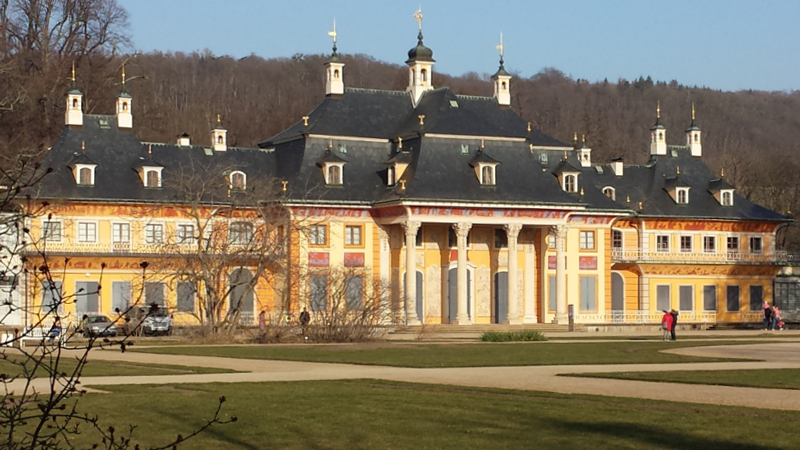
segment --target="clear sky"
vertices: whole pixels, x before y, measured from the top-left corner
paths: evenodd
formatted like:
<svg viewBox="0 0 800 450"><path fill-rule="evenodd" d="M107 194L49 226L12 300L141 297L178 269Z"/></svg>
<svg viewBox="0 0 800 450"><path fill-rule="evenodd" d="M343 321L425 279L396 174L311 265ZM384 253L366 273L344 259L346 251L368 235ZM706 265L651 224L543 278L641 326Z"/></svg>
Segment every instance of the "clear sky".
<svg viewBox="0 0 800 450"><path fill-rule="evenodd" d="M191 52L209 49L213 54L240 57L254 54L267 58L331 52L331 41L327 34L336 18L340 53L365 54L384 61L403 65L409 49L416 45L417 23L412 14L422 6L425 44L434 51L435 71L458 76L467 72L492 73L497 69L499 34L504 34L506 69L526 78L550 66L578 79L615 81L621 77L629 80L648 75L655 80L710 87L723 90L800 90L800 0L492 0L488 1L468 0L294 0L284 1L250 0L117 0L128 10L135 49L147 52L155 50Z"/></svg>

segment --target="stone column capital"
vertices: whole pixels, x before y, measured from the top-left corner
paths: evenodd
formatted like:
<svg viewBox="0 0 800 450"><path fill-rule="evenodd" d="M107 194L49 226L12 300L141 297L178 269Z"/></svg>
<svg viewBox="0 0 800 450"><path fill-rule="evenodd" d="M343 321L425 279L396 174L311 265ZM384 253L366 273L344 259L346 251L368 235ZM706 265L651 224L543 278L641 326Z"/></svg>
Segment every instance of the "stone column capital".
<svg viewBox="0 0 800 450"><path fill-rule="evenodd" d="M407 235L410 235L415 236L421 226L421 222L419 221L415 221L409 220L407 221L402 223L402 225Z"/></svg>
<svg viewBox="0 0 800 450"><path fill-rule="evenodd" d="M453 229L456 233L457 237L461 238L465 238L468 236L469 232L472 227L472 224L467 222L460 222L452 224Z"/></svg>
<svg viewBox="0 0 800 450"><path fill-rule="evenodd" d="M516 223L509 224L505 224L504 228L507 234L509 241L514 240L515 243L518 237L520 232L522 229L522 224Z"/></svg>

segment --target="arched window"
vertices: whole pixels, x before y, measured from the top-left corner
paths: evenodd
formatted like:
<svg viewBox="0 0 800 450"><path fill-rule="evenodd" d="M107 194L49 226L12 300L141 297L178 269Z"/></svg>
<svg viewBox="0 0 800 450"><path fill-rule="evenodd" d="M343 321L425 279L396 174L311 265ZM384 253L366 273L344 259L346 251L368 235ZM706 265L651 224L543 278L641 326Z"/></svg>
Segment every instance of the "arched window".
<svg viewBox="0 0 800 450"><path fill-rule="evenodd" d="M222 135L218 135L217 139L217 143L219 144L223 144L223 139Z"/></svg>
<svg viewBox="0 0 800 450"><path fill-rule="evenodd" d="M507 85L505 81L504 80L501 84L501 88L504 92L507 89Z"/></svg>
<svg viewBox="0 0 800 450"><path fill-rule="evenodd" d="M483 166L481 172L482 177L481 184L486 185L494 185L494 173L493 175L494 168L490 166Z"/></svg>
<svg viewBox="0 0 800 450"><path fill-rule="evenodd" d="M427 71L426 69L422 69L421 72L421 79L422 83L424 83L428 81L427 78Z"/></svg>
<svg viewBox="0 0 800 450"><path fill-rule="evenodd" d="M387 171L387 185L389 186L393 186L396 182L395 178L396 176L395 168L393 167L389 167Z"/></svg>
<svg viewBox="0 0 800 450"><path fill-rule="evenodd" d="M605 195L609 198L613 200L615 200L615 189L612 187L605 187L602 192Z"/></svg>
<svg viewBox="0 0 800 450"><path fill-rule="evenodd" d="M733 202L732 192L727 192L727 191L722 193L722 205L725 206L732 206Z"/></svg>
<svg viewBox="0 0 800 450"><path fill-rule="evenodd" d="M79 170L79 178L78 185L92 185L92 169L84 167Z"/></svg>
<svg viewBox="0 0 800 450"><path fill-rule="evenodd" d="M658 135L659 141L662 141L663 139L663 133L661 132L660 131Z"/></svg>
<svg viewBox="0 0 800 450"><path fill-rule="evenodd" d="M699 136L700 135L696 134L694 136L694 141L697 142L699 141Z"/></svg>
<svg viewBox="0 0 800 450"><path fill-rule="evenodd" d="M334 78L337 79L339 78L339 72L340 71L336 70L334 72Z"/></svg>
<svg viewBox="0 0 800 450"><path fill-rule="evenodd" d="M337 165L332 165L328 167L328 178L327 182L331 185L341 185L342 183L341 171L341 167Z"/></svg>
<svg viewBox="0 0 800 450"><path fill-rule="evenodd" d="M564 190L567 192L577 192L577 176L575 175L566 175L564 179Z"/></svg>
<svg viewBox="0 0 800 450"><path fill-rule="evenodd" d="M230 176L230 183L231 189L236 190L245 190L246 182L245 173L236 171L238 172L233 172Z"/></svg>
<svg viewBox="0 0 800 450"><path fill-rule="evenodd" d="M127 111L128 109L128 104L127 102L123 102L122 107L122 111Z"/></svg>
<svg viewBox="0 0 800 450"><path fill-rule="evenodd" d="M148 170L146 173L146 187L153 188L160 187L160 178L158 170Z"/></svg>
<svg viewBox="0 0 800 450"><path fill-rule="evenodd" d="M677 203L681 204L685 204L688 203L688 190L684 189L679 189L677 192Z"/></svg>
<svg viewBox="0 0 800 450"><path fill-rule="evenodd" d="M72 102L72 107L73 109L77 109L78 107L78 99L76 98L74 98Z"/></svg>

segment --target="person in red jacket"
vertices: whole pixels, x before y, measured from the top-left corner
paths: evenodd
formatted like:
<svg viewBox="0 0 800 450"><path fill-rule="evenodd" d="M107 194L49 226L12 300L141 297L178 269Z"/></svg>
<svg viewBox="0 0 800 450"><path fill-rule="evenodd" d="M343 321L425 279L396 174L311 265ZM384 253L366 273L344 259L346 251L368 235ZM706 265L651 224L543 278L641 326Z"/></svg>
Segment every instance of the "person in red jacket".
<svg viewBox="0 0 800 450"><path fill-rule="evenodd" d="M673 321L673 317L668 311L664 310L664 314L662 318L662 322L661 322L663 334L663 341L667 341L671 340L671 333Z"/></svg>

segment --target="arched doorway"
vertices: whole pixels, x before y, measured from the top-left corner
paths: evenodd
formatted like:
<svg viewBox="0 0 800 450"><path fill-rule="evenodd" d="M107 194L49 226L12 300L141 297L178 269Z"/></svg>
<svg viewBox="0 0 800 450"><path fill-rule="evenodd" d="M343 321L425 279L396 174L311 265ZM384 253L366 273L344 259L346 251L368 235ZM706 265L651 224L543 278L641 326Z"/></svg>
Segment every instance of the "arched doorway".
<svg viewBox="0 0 800 450"><path fill-rule="evenodd" d="M625 302L624 293L624 280L621 274L616 272L612 272L611 277L612 299L611 305L612 313L612 320L615 322L622 322L624 319L624 306Z"/></svg>
<svg viewBox="0 0 800 450"><path fill-rule="evenodd" d="M232 271L229 278L230 286L229 308L232 310L238 308L240 312L240 316L244 322L252 321L254 316L254 291L251 285L253 277L250 271L243 268Z"/></svg>
<svg viewBox="0 0 800 450"><path fill-rule="evenodd" d="M494 277L494 309L495 313L493 319L493 323L499 324L503 323L507 320L508 312L508 272L497 272Z"/></svg>

